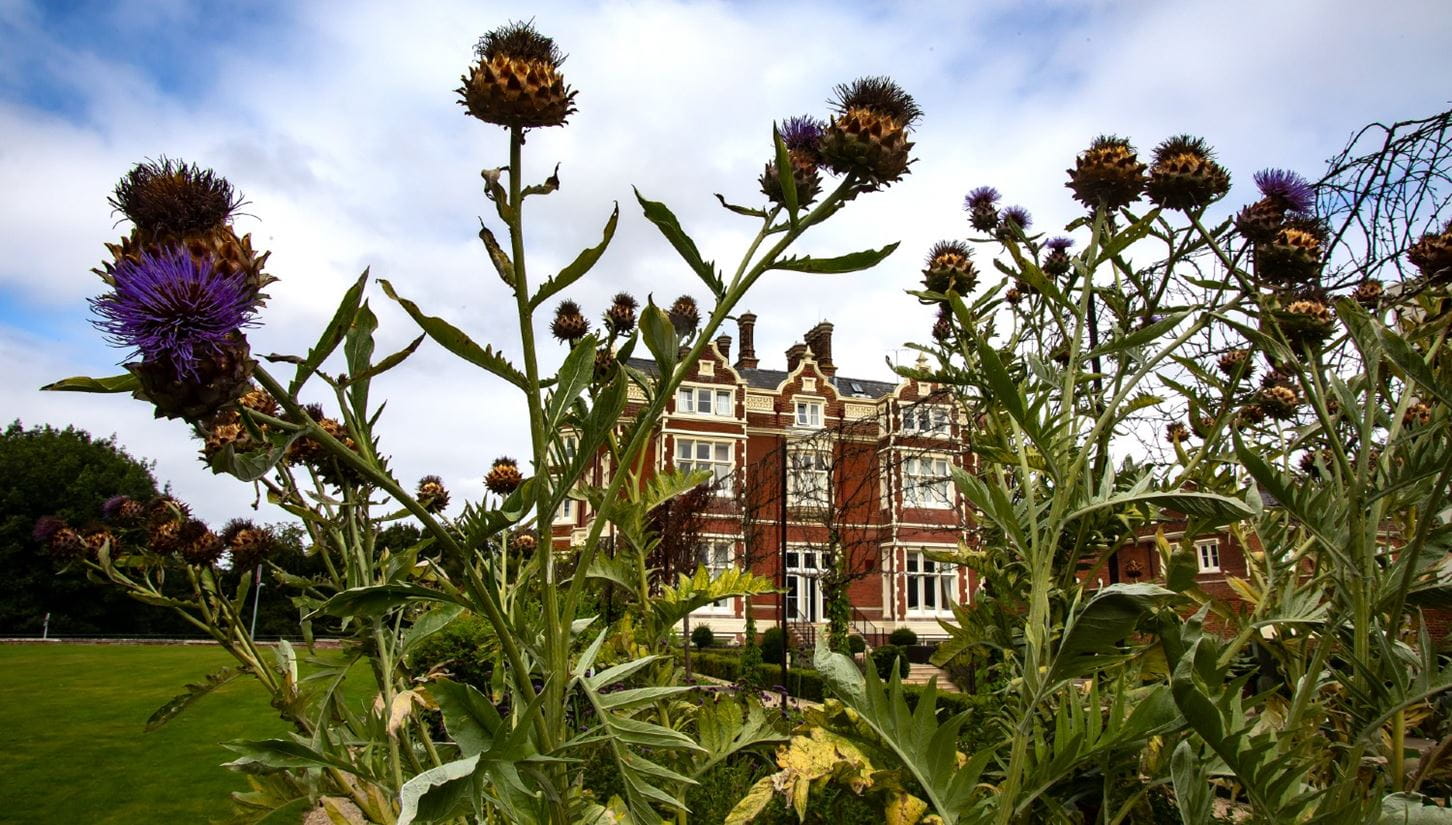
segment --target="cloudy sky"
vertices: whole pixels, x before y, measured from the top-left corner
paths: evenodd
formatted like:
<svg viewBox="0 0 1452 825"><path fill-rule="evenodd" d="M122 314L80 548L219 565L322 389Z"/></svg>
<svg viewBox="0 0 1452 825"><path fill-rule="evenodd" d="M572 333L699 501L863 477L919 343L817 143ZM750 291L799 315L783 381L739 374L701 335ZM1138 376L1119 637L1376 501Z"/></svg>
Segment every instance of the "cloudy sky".
<svg viewBox="0 0 1452 825"><path fill-rule="evenodd" d="M251 489L205 471L181 422L156 421L130 397L39 393L36 388L63 375L115 375L121 357L90 326L85 300L100 288L90 269L123 230L105 201L116 179L139 159L168 155L212 167L234 181L251 203L237 227L273 253L268 269L282 279L252 340L254 352L302 352L315 338L344 288L365 268L481 339L516 353L512 304L477 241L478 217L493 213L481 193L479 170L506 163L506 133L463 116L454 92L480 33L510 20L531 19L567 51L566 78L580 93L571 124L530 134L525 173L541 180L558 161L563 189L529 204L527 235L533 277L550 273L595 242L615 200L623 210L617 238L589 278L571 291L593 317L619 288L667 301L700 287L639 213L630 186L672 206L709 258L734 263L756 226L719 208L712 193L753 204L774 118L824 113L833 85L867 74L891 74L924 108L911 177L854 205L803 240L804 252L835 254L901 240L902 249L875 271L831 278L774 273L745 302L758 316L758 351L768 368L817 320L837 324L836 361L847 375L885 379L903 341L925 339L932 313L905 295L931 242L968 234L960 199L973 186L990 183L1032 211L1040 228L1061 226L1078 214L1062 183L1076 153L1101 131L1129 135L1143 151L1179 131L1203 135L1215 145L1236 182L1224 208L1253 200L1250 173L1267 166L1294 168L1313 178L1358 125L1434 114L1452 105L1452 16L1445 2L1140 2L686 3L188 3L170 0L84 3L0 0L0 319L0 383L4 417L113 434L206 517L221 521L250 505ZM403 367L376 383L375 397L389 398L381 433L405 484L429 471L442 475L458 499L482 494L481 475L495 454L528 452L517 397L428 344ZM411 322L374 288L381 351L399 347L416 334Z"/></svg>

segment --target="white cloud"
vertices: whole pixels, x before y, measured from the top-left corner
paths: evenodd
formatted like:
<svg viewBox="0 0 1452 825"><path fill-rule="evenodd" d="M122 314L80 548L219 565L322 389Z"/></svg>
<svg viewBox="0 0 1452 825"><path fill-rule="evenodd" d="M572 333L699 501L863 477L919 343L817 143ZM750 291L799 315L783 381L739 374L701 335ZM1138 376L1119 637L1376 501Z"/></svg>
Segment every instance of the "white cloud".
<svg viewBox="0 0 1452 825"><path fill-rule="evenodd" d="M832 86L859 74L892 73L928 112L917 136L917 164L905 182L861 200L803 241L802 251L829 254L901 240L901 251L874 272L832 278L773 273L744 304L759 314L758 351L770 367L807 327L824 317L837 323L836 359L846 375L886 378L883 355L926 335L932 313L901 293L915 284L921 256L934 240L966 234L961 196L983 182L1033 210L1041 228L1064 224L1078 213L1062 183L1075 153L1097 132L1131 135L1143 150L1178 130L1201 132L1217 146L1239 185L1229 200L1244 202L1251 171L1282 164L1310 174L1364 121L1427 114L1445 107L1452 22L1433 1L1374 7L1350 2L1049 4L792 5L655 2L535 5L529 13L571 54L564 68L581 107L569 126L530 135L525 171L541 179L560 161L562 191L528 203L531 278L537 283L597 239L613 200L621 203L620 231L591 278L571 291L593 316L619 288L669 301L682 292L705 293L640 215L630 186L672 206L710 259L730 263L756 227L720 209L711 193L754 204L772 119L824 110ZM236 182L252 201L238 227L274 253L269 268L282 279L253 341L256 352L301 352L313 341L342 291L366 265L431 311L516 355L512 304L476 240L479 215L499 227L480 188L479 169L505 163L505 133L464 117L453 93L477 35L519 11L462 2L406 9L383 3L298 6L280 41L227 43L205 55L215 80L200 99L177 100L116 54L84 51L62 32L45 32L13 1L0 16L24 45L0 66L0 192L0 297L25 306L78 307L98 286L88 273L115 232L105 198L115 178L137 159L164 153L212 165ZM526 443L518 395L428 346L377 386L375 397L389 399L383 443L404 483L432 471L456 483L456 500L475 494L490 458ZM41 395L32 388L59 375L101 369L119 357L96 337L63 346L12 330L4 333L1 373L12 415L115 433L210 518L221 519L246 506L251 494L195 465L182 424L157 421L127 398ZM14 83L26 66L42 65L79 119L54 116L21 102ZM382 352L401 346L416 333L408 319L375 289ZM185 25L192 15L168 5L168 25Z"/></svg>

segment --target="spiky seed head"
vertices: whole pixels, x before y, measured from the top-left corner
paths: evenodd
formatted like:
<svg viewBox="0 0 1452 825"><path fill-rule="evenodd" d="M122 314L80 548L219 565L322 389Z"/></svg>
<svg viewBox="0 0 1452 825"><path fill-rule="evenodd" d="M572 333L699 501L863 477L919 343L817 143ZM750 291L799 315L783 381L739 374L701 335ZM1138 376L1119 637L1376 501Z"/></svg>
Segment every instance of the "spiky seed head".
<svg viewBox="0 0 1452 825"><path fill-rule="evenodd" d="M183 560L189 565L201 567L214 565L221 557L226 548L220 537L216 534L203 522L197 519L191 519L181 525L178 536L178 552Z"/></svg>
<svg viewBox="0 0 1452 825"><path fill-rule="evenodd" d="M1253 179L1263 196L1283 212L1310 213L1315 205L1315 189L1304 177L1292 171L1280 169L1264 169L1254 174Z"/></svg>
<svg viewBox="0 0 1452 825"><path fill-rule="evenodd" d="M235 419L215 421L206 432L203 448L203 455L209 460L221 453L227 447L232 447L235 452L247 452L251 444L250 435L240 421Z"/></svg>
<svg viewBox="0 0 1452 825"><path fill-rule="evenodd" d="M617 360L614 354L608 346L601 346L596 352L593 378L596 383L606 382L612 375L617 365Z"/></svg>
<svg viewBox="0 0 1452 825"><path fill-rule="evenodd" d="M935 339L941 342L945 342L951 339L953 334L953 314L948 306L939 306L937 317L932 328L932 334Z"/></svg>
<svg viewBox="0 0 1452 825"><path fill-rule="evenodd" d="M426 475L419 481L416 493L416 498L425 509L432 513L441 512L447 508L450 500L450 496L440 477L436 475Z"/></svg>
<svg viewBox="0 0 1452 825"><path fill-rule="evenodd" d="M122 213L143 233L154 234L193 235L208 232L227 223L244 201L229 182L214 171L162 156L161 160L138 163L119 181L109 202L114 209Z"/></svg>
<svg viewBox="0 0 1452 825"><path fill-rule="evenodd" d="M119 540L112 531L103 526L90 529L84 533L84 539L87 557L96 560L104 549L109 555L114 556L118 548Z"/></svg>
<svg viewBox="0 0 1452 825"><path fill-rule="evenodd" d="M1233 349L1220 356L1217 363L1219 370L1228 377L1233 379L1238 375L1247 378L1253 375L1255 368L1252 358L1253 351L1246 348Z"/></svg>
<svg viewBox="0 0 1452 825"><path fill-rule="evenodd" d="M133 526L139 523L145 516L145 506L131 497L124 495L115 495L107 499L103 504L101 510L102 518L119 526Z"/></svg>
<svg viewBox="0 0 1452 825"><path fill-rule="evenodd" d="M1070 271L1072 262L1067 250L1074 244L1073 239L1062 236L1058 236L1047 241L1045 246L1048 251L1043 260L1042 267L1045 273L1055 277L1062 277Z"/></svg>
<svg viewBox="0 0 1452 825"><path fill-rule="evenodd" d="M510 539L509 544L510 549L517 553L528 555L533 553L538 544L538 540L533 531L527 530L522 530L513 534Z"/></svg>
<svg viewBox="0 0 1452 825"><path fill-rule="evenodd" d="M1236 216L1234 221L1237 231L1245 238L1253 243L1260 244L1273 240L1284 222L1286 211L1275 201L1269 198L1263 198L1241 210Z"/></svg>
<svg viewBox="0 0 1452 825"><path fill-rule="evenodd" d="M976 284L978 274L971 259L973 251L962 241L939 241L932 247L927 257L926 266L923 272L923 284L928 291L947 294L951 290L961 295L970 292Z"/></svg>
<svg viewBox="0 0 1452 825"><path fill-rule="evenodd" d="M1426 401L1417 400L1408 405L1403 415L1403 425L1409 428L1428 425L1432 420L1432 408Z"/></svg>
<svg viewBox="0 0 1452 825"><path fill-rule="evenodd" d="M1005 301L1011 305L1017 307L1024 298L1024 293L1016 287L1010 287L1005 293Z"/></svg>
<svg viewBox="0 0 1452 825"><path fill-rule="evenodd" d="M1190 210L1203 207L1221 198L1228 192L1230 185L1229 173L1214 159L1213 152L1203 139L1187 135L1179 135L1163 142L1156 148L1145 191L1152 202L1169 209Z"/></svg>
<svg viewBox="0 0 1452 825"><path fill-rule="evenodd" d="M1136 150L1126 139L1111 135L1100 135L1076 160L1075 168L1067 170L1070 179L1066 186L1073 191L1075 199L1092 209L1102 205L1109 210L1119 209L1139 199L1146 185L1145 165L1138 160Z"/></svg>
<svg viewBox="0 0 1452 825"><path fill-rule="evenodd" d="M258 526L250 520L242 519L233 519L226 524L220 537L223 543L231 554L233 570L249 570L255 568L275 552L277 544L276 536L267 528Z"/></svg>
<svg viewBox="0 0 1452 825"><path fill-rule="evenodd" d="M700 315L698 306L694 298L688 295L682 295L675 300L668 311L669 318L677 334L682 337L688 336L696 331L700 322Z"/></svg>
<svg viewBox="0 0 1452 825"><path fill-rule="evenodd" d="M1277 420L1288 420L1293 418L1300 403L1298 395L1291 387L1280 385L1264 387L1259 393L1257 404L1268 417Z"/></svg>
<svg viewBox="0 0 1452 825"><path fill-rule="evenodd" d="M507 496L519 487L523 479L517 463L512 457L502 456L494 461L492 466L485 478L485 485L491 491L502 496Z"/></svg>
<svg viewBox="0 0 1452 825"><path fill-rule="evenodd" d="M1330 467L1334 459L1334 455L1330 449L1308 450L1303 453L1299 461L1299 467L1304 474L1313 479L1319 479L1323 476L1322 467Z"/></svg>
<svg viewBox="0 0 1452 825"><path fill-rule="evenodd" d="M1369 279L1360 283L1352 292L1351 297L1364 308L1374 311L1379 307L1384 293L1384 288L1380 280Z"/></svg>
<svg viewBox="0 0 1452 825"><path fill-rule="evenodd" d="M1302 217L1293 217L1286 220L1271 242L1256 245L1255 251L1255 273L1259 280L1274 285L1292 285L1309 282L1319 273L1321 265L1322 245L1325 234L1324 226L1313 219Z"/></svg>
<svg viewBox="0 0 1452 825"><path fill-rule="evenodd" d="M46 546L49 552L57 561L68 562L86 556L89 551L84 537L77 531L67 526L62 526L53 532L46 541Z"/></svg>
<svg viewBox="0 0 1452 825"><path fill-rule="evenodd" d="M239 399L239 404L243 407L252 411L275 417L279 409L277 401L265 390L254 386Z"/></svg>
<svg viewBox="0 0 1452 825"><path fill-rule="evenodd" d="M487 33L476 46L477 63L461 79L460 102L472 117L507 128L534 128L564 125L568 117L576 111L574 104L576 93L566 85L560 69L564 56L552 39L537 32L529 22L510 24Z"/></svg>
<svg viewBox="0 0 1452 825"><path fill-rule="evenodd" d="M48 543L53 535L60 530L67 527L66 521L56 516L48 515L40 517L35 523L32 532L32 539L38 543L43 544Z"/></svg>
<svg viewBox="0 0 1452 825"><path fill-rule="evenodd" d="M131 362L125 365L141 384L141 394L155 405L156 417L179 418L194 422L205 420L246 393L255 366L247 341L239 332L215 350L194 361L195 376L184 379L175 377L173 365L162 361Z"/></svg>
<svg viewBox="0 0 1452 825"><path fill-rule="evenodd" d="M1297 344L1315 345L1321 342L1331 333L1334 323L1334 317L1329 306L1318 298L1307 298L1292 301L1278 317L1284 332L1292 343Z"/></svg>
<svg viewBox="0 0 1452 825"><path fill-rule="evenodd" d="M1285 387L1294 390L1295 386L1295 381L1293 376L1288 370L1281 367L1273 367L1261 378L1261 386L1264 388L1277 387Z"/></svg>
<svg viewBox="0 0 1452 825"><path fill-rule="evenodd" d="M169 495L162 495L154 498L146 505L145 519L148 524L156 524L170 522L180 523L190 517L190 508L185 504Z"/></svg>
<svg viewBox="0 0 1452 825"><path fill-rule="evenodd" d="M965 196L964 209L970 213L969 221L975 230L992 233L998 229L998 205L1001 195L996 188L989 186L982 186L974 189Z"/></svg>
<svg viewBox="0 0 1452 825"><path fill-rule="evenodd" d="M803 150L789 150L788 155L792 169L793 183L798 205L805 206L815 201L821 192L822 182L817 162ZM773 203L779 206L786 206L785 197L776 163L772 161L767 163L759 180L762 193Z"/></svg>
<svg viewBox="0 0 1452 825"><path fill-rule="evenodd" d="M1438 233L1428 233L1423 236L1407 250L1407 259L1418 268L1424 278L1431 284L1440 284L1452 281L1452 220Z"/></svg>
<svg viewBox="0 0 1452 825"><path fill-rule="evenodd" d="M621 335L629 333L634 327L637 321L636 311L638 304L635 298L626 292L620 292L615 295L605 313L604 320L607 328L614 334Z"/></svg>
<svg viewBox="0 0 1452 825"><path fill-rule="evenodd" d="M1266 412L1259 403L1250 403L1245 405L1238 411L1236 422L1238 428L1257 425L1263 422L1266 417Z"/></svg>
<svg viewBox="0 0 1452 825"><path fill-rule="evenodd" d="M1208 437L1215 425L1215 417L1208 415L1202 415L1191 418L1191 429L1194 435L1203 439Z"/></svg>
<svg viewBox="0 0 1452 825"><path fill-rule="evenodd" d="M819 142L820 160L836 174L856 174L869 186L880 188L900 180L908 172L912 143L907 139L908 133L922 113L913 98L887 77L865 77L835 87L836 98L829 103L836 114L829 122Z"/></svg>
<svg viewBox="0 0 1452 825"><path fill-rule="evenodd" d="M551 332L559 341L572 344L589 333L589 324L577 303L570 300L563 300L557 307L554 319L551 324Z"/></svg>
<svg viewBox="0 0 1452 825"><path fill-rule="evenodd" d="M1183 422L1175 421L1166 426L1166 438L1169 443L1174 444L1178 444L1188 440L1191 434L1189 429Z"/></svg>

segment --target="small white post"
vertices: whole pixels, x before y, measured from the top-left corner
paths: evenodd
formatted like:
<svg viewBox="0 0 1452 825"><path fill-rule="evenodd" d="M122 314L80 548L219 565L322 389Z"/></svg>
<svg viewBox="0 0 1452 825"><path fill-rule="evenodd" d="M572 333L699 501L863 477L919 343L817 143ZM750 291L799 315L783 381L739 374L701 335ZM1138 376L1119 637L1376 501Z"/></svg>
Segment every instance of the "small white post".
<svg viewBox="0 0 1452 825"><path fill-rule="evenodd" d="M51 614L47 612L44 617L43 624L43 629L42 640L48 640L48 627Z"/></svg>

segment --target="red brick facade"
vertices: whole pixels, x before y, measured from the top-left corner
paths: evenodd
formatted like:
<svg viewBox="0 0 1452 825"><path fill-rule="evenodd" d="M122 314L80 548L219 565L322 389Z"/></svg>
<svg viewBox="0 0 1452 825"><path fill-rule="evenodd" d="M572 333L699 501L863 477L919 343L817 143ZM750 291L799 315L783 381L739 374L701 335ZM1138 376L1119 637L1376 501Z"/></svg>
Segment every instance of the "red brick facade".
<svg viewBox="0 0 1452 825"><path fill-rule="evenodd" d="M948 476L951 468L965 466L966 427L942 387L909 379L893 383L841 377L831 359L832 325L818 324L787 352L787 370L761 369L753 346L755 317L747 313L740 320L741 353L731 362L731 339L723 336L709 346L668 409L647 450L643 470L690 467L712 471L718 481L703 533L702 562L710 566L741 565L781 583L784 563L788 621L821 625L824 621L819 574L840 553L852 579L847 590L857 632L884 633L904 625L927 637L944 635L936 619L952 615L948 603L967 599L976 586L965 569L934 563L924 552L953 550L967 534L968 508ZM707 624L720 635L738 635L745 625L742 599L693 614L693 624ZM577 500L553 524L554 547L561 550L582 539L592 516ZM783 605L774 594L752 599L754 615L764 624L774 623ZM631 360L629 366L654 375L653 361ZM637 414L642 398L633 397L624 415ZM604 480L605 468L596 468L596 483Z"/></svg>

